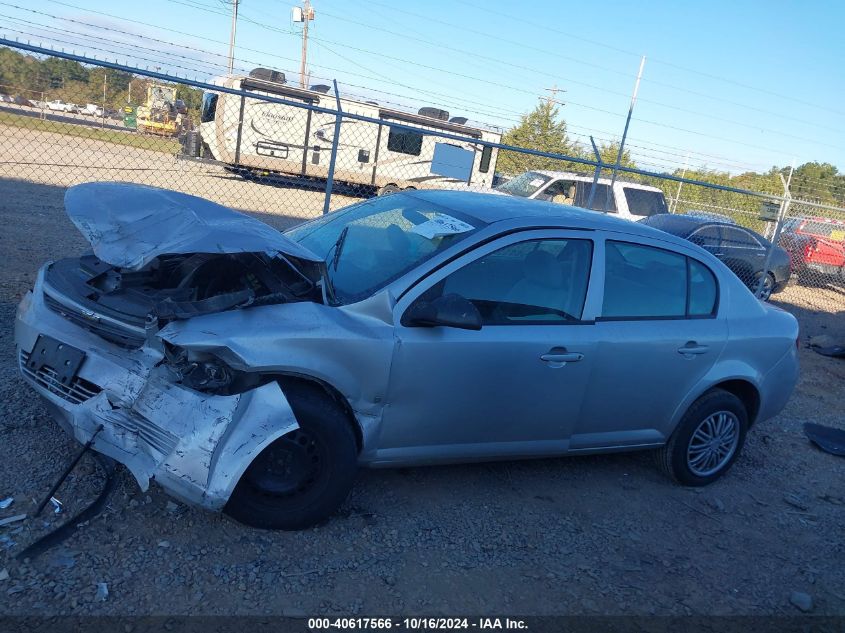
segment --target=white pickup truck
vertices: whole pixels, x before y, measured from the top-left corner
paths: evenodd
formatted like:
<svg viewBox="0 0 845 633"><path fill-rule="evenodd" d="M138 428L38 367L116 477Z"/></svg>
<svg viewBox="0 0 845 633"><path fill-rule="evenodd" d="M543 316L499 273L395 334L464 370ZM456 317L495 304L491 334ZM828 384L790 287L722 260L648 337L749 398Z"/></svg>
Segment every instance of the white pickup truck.
<svg viewBox="0 0 845 633"><path fill-rule="evenodd" d="M567 172L537 170L524 173L494 188L491 192L572 205L597 211L604 211L606 206L607 212L633 221L637 221L658 213L668 213L668 207L663 192L655 187L617 180L611 190L609 178L600 178L596 184L592 202L588 205L593 180L591 176Z"/></svg>
<svg viewBox="0 0 845 633"><path fill-rule="evenodd" d="M61 100L55 100L46 102L46 106L48 110L72 113L80 113L81 109L76 104L70 103L65 102Z"/></svg>

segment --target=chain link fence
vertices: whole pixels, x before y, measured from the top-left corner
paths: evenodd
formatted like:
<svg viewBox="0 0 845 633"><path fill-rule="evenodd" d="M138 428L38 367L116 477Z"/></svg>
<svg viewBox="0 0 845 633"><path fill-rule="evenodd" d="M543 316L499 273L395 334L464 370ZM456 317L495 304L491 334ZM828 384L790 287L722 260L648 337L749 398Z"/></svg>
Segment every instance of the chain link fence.
<svg viewBox="0 0 845 633"><path fill-rule="evenodd" d="M695 242L719 257L756 293L797 311L839 313L845 308L845 209L810 200L789 200L773 181L772 191L749 191L738 186L702 182L672 174L660 174L623 167L614 180L613 165L500 144L502 131L434 107L413 111L337 93L336 87L323 84L302 88L289 84L279 72L259 68L245 76L227 76L208 83L182 80L165 75L14 43L40 60L55 59L53 74L11 83L4 77L0 83L0 193L29 185L29 203L39 207L39 188L63 188L89 181L123 181L171 189L203 197L259 217L280 230L370 197L407 189L446 188L521 196L578 206L653 225ZM497 161L505 152L523 157L524 173L497 172Z"/></svg>

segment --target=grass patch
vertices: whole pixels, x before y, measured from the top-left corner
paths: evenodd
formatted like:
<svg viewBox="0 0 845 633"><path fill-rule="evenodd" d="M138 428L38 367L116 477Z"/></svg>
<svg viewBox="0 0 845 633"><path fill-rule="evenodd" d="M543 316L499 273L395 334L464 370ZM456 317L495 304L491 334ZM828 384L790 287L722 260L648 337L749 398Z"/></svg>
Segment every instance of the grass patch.
<svg viewBox="0 0 845 633"><path fill-rule="evenodd" d="M179 152L180 146L177 140L170 138L162 138L140 135L133 131L119 131L95 127L99 119L92 119L91 126L41 119L36 117L21 115L5 112L0 112L0 124L22 128L55 133L105 142L115 144L141 148L152 151L173 154Z"/></svg>

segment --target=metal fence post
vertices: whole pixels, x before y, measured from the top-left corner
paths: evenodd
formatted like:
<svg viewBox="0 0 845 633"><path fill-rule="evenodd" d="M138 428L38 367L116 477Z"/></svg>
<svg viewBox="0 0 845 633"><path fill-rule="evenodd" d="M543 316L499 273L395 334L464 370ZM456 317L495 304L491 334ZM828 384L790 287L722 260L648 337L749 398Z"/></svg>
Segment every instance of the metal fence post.
<svg viewBox="0 0 845 633"><path fill-rule="evenodd" d="M333 80L333 84L336 100L337 111L328 173L327 178L323 211L323 215L328 215L333 187L334 174L342 120L342 112L340 99L336 80Z"/></svg>
<svg viewBox="0 0 845 633"><path fill-rule="evenodd" d="M779 239L785 218L788 211L791 200L791 195L788 182L784 178L782 174L779 174L784 188L784 197L782 201L770 247L767 251L760 279L756 290L754 294L758 299L761 297L765 282L768 275L773 251L778 245Z"/></svg>
<svg viewBox="0 0 845 633"><path fill-rule="evenodd" d="M592 135L591 134L590 139L597 163L594 172L593 182L592 182L589 195L586 204L586 209L592 209L592 205L594 199L597 182L599 178L602 167L602 162L600 153L595 143Z"/></svg>

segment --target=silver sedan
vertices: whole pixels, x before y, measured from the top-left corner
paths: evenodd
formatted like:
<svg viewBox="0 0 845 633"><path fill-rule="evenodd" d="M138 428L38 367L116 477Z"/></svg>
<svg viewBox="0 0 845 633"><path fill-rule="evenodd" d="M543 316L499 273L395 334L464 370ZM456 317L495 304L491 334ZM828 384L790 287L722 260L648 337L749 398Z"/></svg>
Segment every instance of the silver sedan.
<svg viewBox="0 0 845 633"><path fill-rule="evenodd" d="M413 191L371 199L280 233L254 219L193 196L136 185L93 183L68 189L66 212L92 245L93 254L47 263L17 310L16 341L20 370L68 434L126 465L144 490L153 478L173 496L263 528L298 529L326 520L347 497L359 466L386 467L642 450L654 451L660 469L682 485L703 486L722 476L738 457L750 427L776 415L787 403L797 380L798 322L788 313L759 301L719 260L690 242L641 225L561 205L463 192Z"/></svg>

